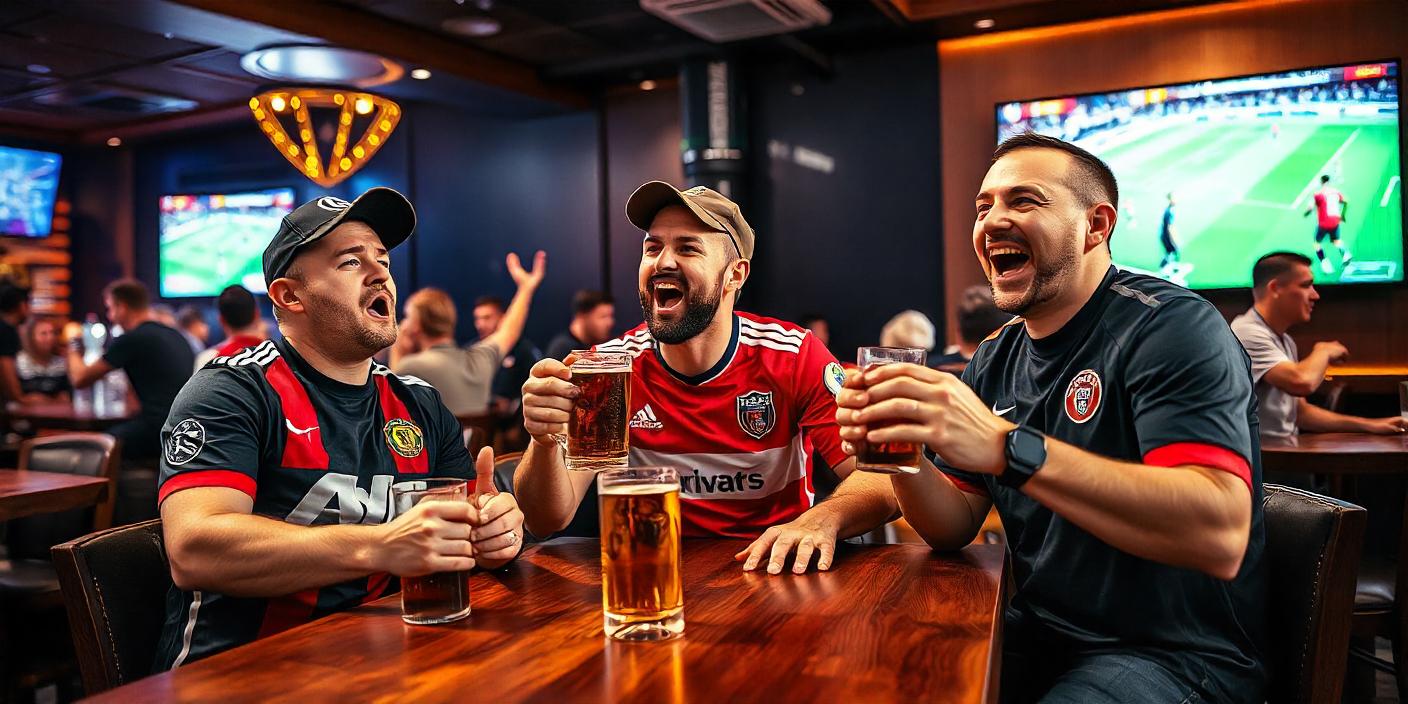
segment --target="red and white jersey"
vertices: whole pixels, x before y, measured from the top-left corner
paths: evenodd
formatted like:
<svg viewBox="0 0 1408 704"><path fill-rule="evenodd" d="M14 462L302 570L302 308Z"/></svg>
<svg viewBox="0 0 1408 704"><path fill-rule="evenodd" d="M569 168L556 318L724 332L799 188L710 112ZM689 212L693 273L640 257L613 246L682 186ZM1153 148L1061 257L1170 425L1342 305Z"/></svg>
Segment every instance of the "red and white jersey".
<svg viewBox="0 0 1408 704"><path fill-rule="evenodd" d="M1327 229L1332 229L1340 224L1343 210L1344 197L1339 190L1326 186L1314 195L1314 199L1319 227Z"/></svg>
<svg viewBox="0 0 1408 704"><path fill-rule="evenodd" d="M630 465L635 466L675 466L680 474L684 536L756 538L768 527L795 519L813 504L811 455L814 448L833 467L845 460L835 419L835 396L845 378L835 358L810 332L789 323L740 312L735 314L731 341L717 366L692 378L668 368L645 324L624 336L595 348L604 352L626 352L633 356L630 404Z"/></svg>

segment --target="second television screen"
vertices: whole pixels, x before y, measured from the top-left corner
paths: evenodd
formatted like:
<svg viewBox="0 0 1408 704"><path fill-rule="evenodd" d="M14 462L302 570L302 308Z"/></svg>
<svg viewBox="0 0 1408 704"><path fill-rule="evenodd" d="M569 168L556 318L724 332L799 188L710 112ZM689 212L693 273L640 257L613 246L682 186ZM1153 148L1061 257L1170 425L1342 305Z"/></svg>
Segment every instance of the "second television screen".
<svg viewBox="0 0 1408 704"><path fill-rule="evenodd" d="M1267 252L1286 250L1311 256L1317 283L1403 282L1403 227L1399 111L1399 66L1397 61L1341 66L997 105L998 142L1027 129L1074 142L1105 160L1115 173L1121 190L1119 220L1110 246L1117 266L1150 273L1193 288L1249 287L1252 263Z"/></svg>
<svg viewBox="0 0 1408 704"><path fill-rule="evenodd" d="M160 281L162 297L217 296L226 286L238 284L255 293L266 292L262 271L262 253L279 228L281 220L293 210L295 196L291 188L269 190L226 194L162 196L160 203Z"/></svg>

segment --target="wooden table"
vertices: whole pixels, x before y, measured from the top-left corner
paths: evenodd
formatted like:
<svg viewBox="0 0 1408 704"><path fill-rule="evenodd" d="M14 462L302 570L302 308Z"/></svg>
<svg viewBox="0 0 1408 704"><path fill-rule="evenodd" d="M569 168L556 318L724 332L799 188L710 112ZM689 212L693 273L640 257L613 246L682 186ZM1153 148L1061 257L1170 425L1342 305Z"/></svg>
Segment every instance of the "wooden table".
<svg viewBox="0 0 1408 704"><path fill-rule="evenodd" d="M472 576L472 616L448 626L414 627L401 623L399 597L390 597L99 695L93 701L310 701L657 702L965 702L996 701L1003 603L1004 555L1000 546L971 546L958 553L938 554L920 545L844 546L830 572L775 576L743 572L732 556L747 543L728 540L685 541L685 637L662 643L621 643L608 640L602 633L599 543L594 539L559 539L533 547L503 571Z"/></svg>
<svg viewBox="0 0 1408 704"><path fill-rule="evenodd" d="M27 422L38 429L68 430L77 431L101 431L136 416L130 413L98 413L91 410L78 411L71 403L62 402L39 404L13 404L4 410L4 415L12 421L18 420Z"/></svg>
<svg viewBox="0 0 1408 704"><path fill-rule="evenodd" d="M98 504L106 499L109 486L108 479L38 471L0 470L0 522L36 514L56 512Z"/></svg>
<svg viewBox="0 0 1408 704"><path fill-rule="evenodd" d="M1331 475L1408 473L1408 435L1376 435L1364 433L1307 433L1295 437L1280 439L1264 438L1261 443L1263 470L1293 472Z"/></svg>

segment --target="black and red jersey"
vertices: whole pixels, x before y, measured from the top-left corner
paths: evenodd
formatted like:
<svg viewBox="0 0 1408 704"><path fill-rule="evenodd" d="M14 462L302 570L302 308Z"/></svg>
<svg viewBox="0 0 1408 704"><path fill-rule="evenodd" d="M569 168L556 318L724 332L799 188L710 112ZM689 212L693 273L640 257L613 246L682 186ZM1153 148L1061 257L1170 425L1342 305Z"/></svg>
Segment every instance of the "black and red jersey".
<svg viewBox="0 0 1408 704"><path fill-rule="evenodd" d="M1260 701L1265 675L1264 654L1266 580L1258 422L1247 355L1218 311L1203 298L1167 281L1111 268L1089 302L1056 333L1034 340L1017 318L978 347L962 378L997 415L1097 455L1151 466L1148 473L1189 464L1226 471L1249 485L1251 536L1239 575L1231 581L1137 557L1109 545L1023 492L997 483L992 475L961 472L934 460L961 489L990 496L1006 529L1016 588L1007 613L1007 643L1032 645L1052 657L1127 648L1145 653L1200 689L1206 701Z"/></svg>
<svg viewBox="0 0 1408 704"><path fill-rule="evenodd" d="M353 386L326 377L307 364L287 342L270 340L209 363L180 392L162 431L163 453L158 500L187 488L218 486L240 490L254 499L253 514L300 525L379 524L394 517L389 488L397 481L432 476L473 477L473 467L458 423L432 387L416 377L398 376L374 362L367 382ZM155 669L164 670L394 592L398 585L390 575L379 574L277 598L242 598L206 591L171 590Z"/></svg>

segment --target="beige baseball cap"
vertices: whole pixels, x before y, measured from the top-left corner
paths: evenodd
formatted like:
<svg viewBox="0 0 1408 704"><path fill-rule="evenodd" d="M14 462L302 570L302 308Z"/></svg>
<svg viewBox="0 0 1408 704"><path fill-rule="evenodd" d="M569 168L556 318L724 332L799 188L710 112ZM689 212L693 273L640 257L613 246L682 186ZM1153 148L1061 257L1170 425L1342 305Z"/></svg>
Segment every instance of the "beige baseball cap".
<svg viewBox="0 0 1408 704"><path fill-rule="evenodd" d="M751 260L754 249L755 235L753 230L743 217L738 205L718 192L703 186L696 186L682 191L665 182L656 180L643 184L629 198L626 207L626 212L629 222L646 232L660 210L671 205L682 205L688 208L705 226L718 232L728 234L741 258Z"/></svg>

